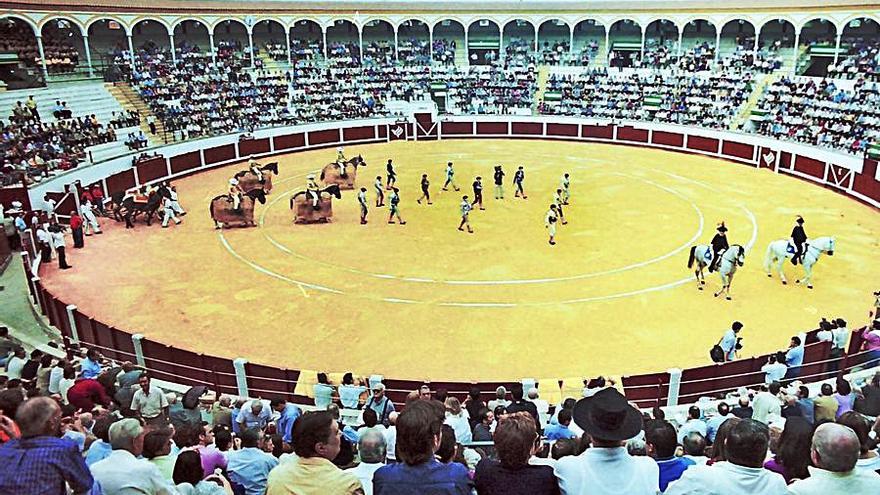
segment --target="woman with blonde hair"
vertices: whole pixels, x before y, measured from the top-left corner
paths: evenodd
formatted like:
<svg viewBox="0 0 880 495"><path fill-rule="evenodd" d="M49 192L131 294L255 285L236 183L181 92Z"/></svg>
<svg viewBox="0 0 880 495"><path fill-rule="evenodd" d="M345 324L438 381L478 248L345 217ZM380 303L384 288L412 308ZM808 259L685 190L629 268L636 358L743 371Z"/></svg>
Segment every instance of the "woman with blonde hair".
<svg viewBox="0 0 880 495"><path fill-rule="evenodd" d="M463 414L460 401L454 397L448 397L445 402L446 416L444 423L452 427L455 432L456 442L464 444L472 442L472 434L468 418Z"/></svg>

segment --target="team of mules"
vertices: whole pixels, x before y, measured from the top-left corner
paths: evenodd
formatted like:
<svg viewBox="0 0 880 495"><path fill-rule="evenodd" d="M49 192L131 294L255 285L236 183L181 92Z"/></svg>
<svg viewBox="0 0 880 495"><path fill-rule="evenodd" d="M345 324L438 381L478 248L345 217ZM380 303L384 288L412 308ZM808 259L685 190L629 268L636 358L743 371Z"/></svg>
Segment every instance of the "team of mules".
<svg viewBox="0 0 880 495"><path fill-rule="evenodd" d="M354 189L354 185L356 180L358 167L363 167L367 165L361 155L357 155L345 161L343 165L345 174L343 175L343 171L337 163L333 162L324 166L321 172L320 179L326 185L336 185L343 190L349 190Z"/></svg>
<svg viewBox="0 0 880 495"><path fill-rule="evenodd" d="M340 185L333 184L319 191L319 201L316 209L313 203L313 197L306 191L300 191L294 194L290 200L290 209L294 211L294 223L328 223L332 217L332 198L341 199Z"/></svg>
<svg viewBox="0 0 880 495"><path fill-rule="evenodd" d="M242 195L242 198L239 209L234 209L234 204L229 195L221 195L216 197L211 200L209 211L217 229L232 227L244 227L255 226L254 215L254 208L257 201L261 204L265 204L266 200L266 194L262 188L253 189Z"/></svg>
<svg viewBox="0 0 880 495"><path fill-rule="evenodd" d="M259 167L263 175L263 182L261 182L256 174L249 169L238 172L234 176L239 182L239 188L246 193L253 189L262 188L266 194L270 194L273 187L272 182L272 177L278 174L278 162L273 162Z"/></svg>

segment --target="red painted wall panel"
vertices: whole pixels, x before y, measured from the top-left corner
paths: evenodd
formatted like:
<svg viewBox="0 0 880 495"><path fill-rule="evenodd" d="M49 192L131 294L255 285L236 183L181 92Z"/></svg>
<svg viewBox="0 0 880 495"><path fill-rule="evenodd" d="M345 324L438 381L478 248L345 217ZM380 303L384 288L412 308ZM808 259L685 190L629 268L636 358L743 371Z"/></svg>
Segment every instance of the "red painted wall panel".
<svg viewBox="0 0 880 495"><path fill-rule="evenodd" d="M853 190L873 199L880 201L880 182L874 179L878 165L878 161L865 158L862 173L854 175Z"/></svg>
<svg viewBox="0 0 880 495"><path fill-rule="evenodd" d="M729 156L752 160L754 154L754 146L747 144L730 141L723 141L722 146L722 154Z"/></svg>
<svg viewBox="0 0 880 495"><path fill-rule="evenodd" d="M798 155L794 159L794 170L820 179L824 178L825 166L825 162Z"/></svg>
<svg viewBox="0 0 880 495"><path fill-rule="evenodd" d="M234 144L225 145L206 149L203 151L205 164L212 164L234 159L237 157L236 153L236 149Z"/></svg>
<svg viewBox="0 0 880 495"><path fill-rule="evenodd" d="M687 143L687 147L690 149L711 152L718 152L719 141L718 139L695 136L689 136Z"/></svg>
<svg viewBox="0 0 880 495"><path fill-rule="evenodd" d="M349 141L371 139L375 138L375 126L361 126L359 127L347 128L343 129L343 141Z"/></svg>
<svg viewBox="0 0 880 495"><path fill-rule="evenodd" d="M614 130L612 125L581 125L581 136L586 138L609 139L613 139Z"/></svg>
<svg viewBox="0 0 880 495"><path fill-rule="evenodd" d="M197 168L201 165L201 157L199 151L195 151L186 153L172 157L170 159L171 170L173 174Z"/></svg>
<svg viewBox="0 0 880 495"><path fill-rule="evenodd" d="M632 127L624 126L617 128L617 136L618 140L635 142L648 143L648 130L640 129L636 129Z"/></svg>
<svg viewBox="0 0 880 495"><path fill-rule="evenodd" d="M305 146L305 137L303 133L298 133L294 134L284 135L274 137L274 141L275 149L278 150L297 148Z"/></svg>
<svg viewBox="0 0 880 495"><path fill-rule="evenodd" d="M267 138L257 139L252 139L240 140L238 144L239 148L239 156L245 159L248 155L266 153L270 152L270 144L268 136Z"/></svg>
<svg viewBox="0 0 880 495"><path fill-rule="evenodd" d="M330 130L313 131L308 133L309 144L312 145L335 143L339 141L339 133L338 129L328 129Z"/></svg>
<svg viewBox="0 0 880 495"><path fill-rule="evenodd" d="M129 169L110 176L106 178L107 189L108 196L112 195L118 192L122 192L135 186L134 173L133 169Z"/></svg>
<svg viewBox="0 0 880 495"><path fill-rule="evenodd" d="M543 132L543 124L535 122L512 122L511 126L512 128L511 133L517 135L541 135Z"/></svg>
<svg viewBox="0 0 880 495"><path fill-rule="evenodd" d="M168 175L166 160L164 157L158 157L136 164L139 182L142 184L159 179Z"/></svg>
<svg viewBox="0 0 880 495"><path fill-rule="evenodd" d="M478 122L476 125L476 133L479 135L486 134L495 135L500 134L504 135L508 134L508 126L506 122Z"/></svg>
<svg viewBox="0 0 880 495"><path fill-rule="evenodd" d="M558 124L548 123L547 126L547 135L550 136L579 137L579 125L575 124Z"/></svg>
<svg viewBox="0 0 880 495"><path fill-rule="evenodd" d="M441 122L441 130L442 134L447 135L471 135L474 133L473 128L473 124L469 122Z"/></svg>
<svg viewBox="0 0 880 495"><path fill-rule="evenodd" d="M682 147L684 143L684 134L661 131L654 131L652 134L652 143L677 147Z"/></svg>

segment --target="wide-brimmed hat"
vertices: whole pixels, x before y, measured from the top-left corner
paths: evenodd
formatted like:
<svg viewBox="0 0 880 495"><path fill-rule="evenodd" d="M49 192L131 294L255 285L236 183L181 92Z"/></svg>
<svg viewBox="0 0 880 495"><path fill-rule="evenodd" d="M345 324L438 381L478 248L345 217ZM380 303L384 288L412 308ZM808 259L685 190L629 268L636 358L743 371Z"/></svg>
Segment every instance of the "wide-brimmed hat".
<svg viewBox="0 0 880 495"><path fill-rule="evenodd" d="M636 436L642 428L642 417L639 411L628 403L625 397L613 388L606 388L589 397L579 400L575 406L573 413L573 421L588 434L602 440L615 441L630 439Z"/></svg>
<svg viewBox="0 0 880 495"><path fill-rule="evenodd" d="M798 215L796 219L796 223L801 224L805 223L804 222L804 220L802 216Z"/></svg>
<svg viewBox="0 0 880 495"><path fill-rule="evenodd" d="M728 230L725 225L724 222L721 222L717 228L717 231L720 232L727 232Z"/></svg>

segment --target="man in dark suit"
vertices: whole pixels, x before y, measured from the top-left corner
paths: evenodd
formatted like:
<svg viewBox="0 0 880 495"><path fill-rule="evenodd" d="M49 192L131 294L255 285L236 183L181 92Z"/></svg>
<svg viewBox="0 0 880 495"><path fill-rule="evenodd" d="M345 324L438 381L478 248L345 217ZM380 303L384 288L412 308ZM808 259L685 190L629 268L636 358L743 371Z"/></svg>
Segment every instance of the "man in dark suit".
<svg viewBox="0 0 880 495"><path fill-rule="evenodd" d="M804 220L801 216L797 216L796 225L793 229L791 235L792 242L795 246L796 252L791 260L792 264L796 265L800 262L803 263L802 256L803 258L805 244L808 238L803 227Z"/></svg>

